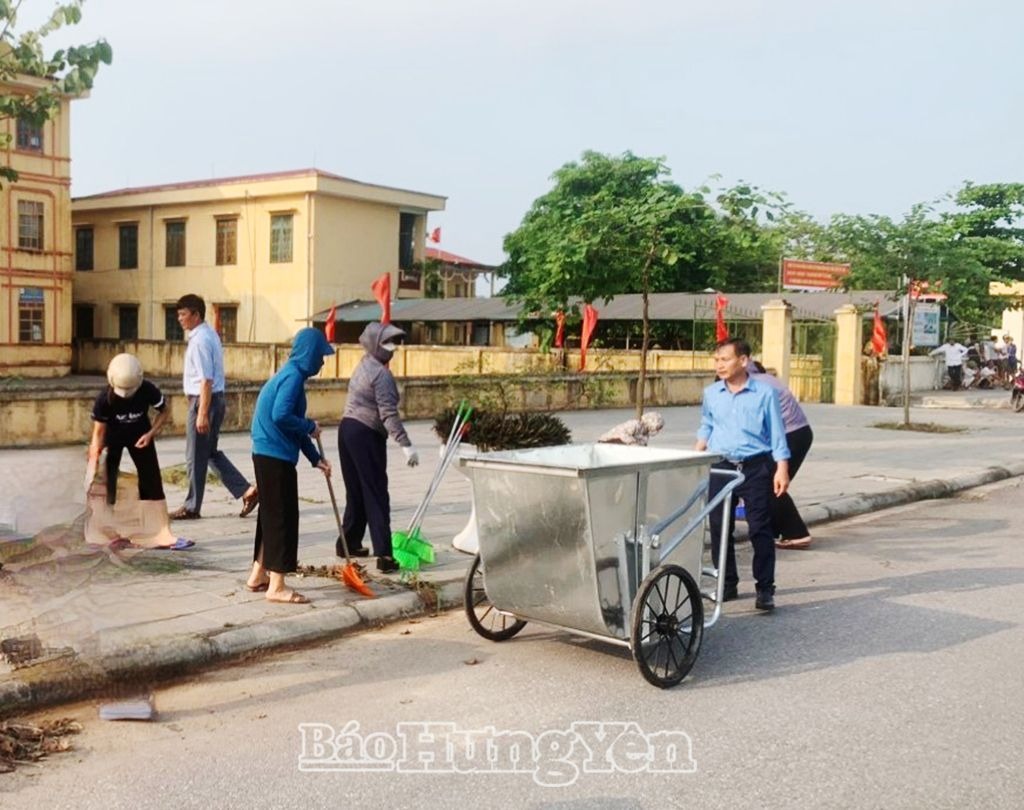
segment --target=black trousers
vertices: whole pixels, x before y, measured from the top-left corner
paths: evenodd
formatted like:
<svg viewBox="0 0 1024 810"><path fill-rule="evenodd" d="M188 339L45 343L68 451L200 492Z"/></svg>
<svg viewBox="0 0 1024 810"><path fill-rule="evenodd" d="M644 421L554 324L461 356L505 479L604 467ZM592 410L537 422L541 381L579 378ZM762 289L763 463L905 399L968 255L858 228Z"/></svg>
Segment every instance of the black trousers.
<svg viewBox="0 0 1024 810"><path fill-rule="evenodd" d="M260 495L260 507L258 512L254 546L254 560L261 563L269 571L284 574L294 572L297 567L297 553L299 533L299 509L296 467L293 463L272 457L253 454L253 462L256 480Z"/></svg>
<svg viewBox="0 0 1024 810"><path fill-rule="evenodd" d="M810 533L788 491L779 497L773 497L770 502L773 532L775 536L785 539L797 539L807 537ZM786 434L787 443L791 456L789 463L789 473L791 481L796 476L813 442L813 433L809 425Z"/></svg>
<svg viewBox="0 0 1024 810"><path fill-rule="evenodd" d="M145 501L163 500L165 497L155 443L151 441L145 448L136 448L133 443L125 445L118 443L108 445L106 459L107 502L112 505L116 503L116 496L119 467L124 449L128 450L137 470L139 499Z"/></svg>
<svg viewBox="0 0 1024 810"><path fill-rule="evenodd" d="M339 432L339 457L346 493L346 503L343 520L343 530L350 552L362 547L364 534L368 525L374 555L390 557L392 553L390 510L386 464L386 437L358 421L348 418L341 421Z"/></svg>
<svg viewBox="0 0 1024 810"><path fill-rule="evenodd" d="M744 482L733 492L732 511L728 516L729 535L727 551L725 582L730 586L737 585L739 578L736 563L734 541L735 507L737 499L742 496L754 555L752 568L757 589L774 592L775 546L772 526L770 501L775 499L773 484L775 463L769 453L743 463L741 470L745 477ZM714 564L719 565L719 548L724 508L717 508L710 515L711 541ZM709 488L709 499L714 497L731 479L725 476L711 474ZM713 465L713 469L735 470L738 466L724 461Z"/></svg>
<svg viewBox="0 0 1024 810"><path fill-rule="evenodd" d="M954 389L959 389L962 387L963 375L963 367L962 366L947 366L947 372Z"/></svg>

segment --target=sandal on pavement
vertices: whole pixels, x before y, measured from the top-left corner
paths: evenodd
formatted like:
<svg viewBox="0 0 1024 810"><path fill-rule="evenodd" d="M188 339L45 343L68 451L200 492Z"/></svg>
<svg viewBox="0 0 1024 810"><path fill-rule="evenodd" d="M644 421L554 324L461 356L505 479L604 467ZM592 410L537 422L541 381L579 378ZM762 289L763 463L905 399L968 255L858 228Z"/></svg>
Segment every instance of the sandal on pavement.
<svg viewBox="0 0 1024 810"><path fill-rule="evenodd" d="M259 502L259 493L257 489L250 495L243 495L242 499L243 505L238 517L245 517L251 513L255 509Z"/></svg>
<svg viewBox="0 0 1024 810"><path fill-rule="evenodd" d="M301 594L295 591L290 592L288 597L283 599L273 598L268 595L266 598L267 602L290 604L306 604L310 602L308 598Z"/></svg>
<svg viewBox="0 0 1024 810"><path fill-rule="evenodd" d="M184 550L189 549L195 546L195 542L191 540L183 538L177 538L173 544L165 546L157 546L156 548L163 550Z"/></svg>
<svg viewBox="0 0 1024 810"><path fill-rule="evenodd" d="M808 537L789 539L784 539L776 541L776 548L781 549L806 549L812 544L812 536L806 536Z"/></svg>
<svg viewBox="0 0 1024 810"><path fill-rule="evenodd" d="M248 592L258 593L267 591L269 586L269 581L258 584L254 586L247 583L246 582L244 586Z"/></svg>

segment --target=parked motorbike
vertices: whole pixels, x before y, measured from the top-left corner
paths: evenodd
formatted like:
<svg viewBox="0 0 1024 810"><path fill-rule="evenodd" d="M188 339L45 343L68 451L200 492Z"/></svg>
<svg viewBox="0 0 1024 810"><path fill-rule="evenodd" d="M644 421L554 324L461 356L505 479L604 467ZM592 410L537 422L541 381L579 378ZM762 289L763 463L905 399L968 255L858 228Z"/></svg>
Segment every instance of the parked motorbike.
<svg viewBox="0 0 1024 810"><path fill-rule="evenodd" d="M1011 392L1011 405L1016 412L1024 411L1024 367L1016 374L1013 380Z"/></svg>

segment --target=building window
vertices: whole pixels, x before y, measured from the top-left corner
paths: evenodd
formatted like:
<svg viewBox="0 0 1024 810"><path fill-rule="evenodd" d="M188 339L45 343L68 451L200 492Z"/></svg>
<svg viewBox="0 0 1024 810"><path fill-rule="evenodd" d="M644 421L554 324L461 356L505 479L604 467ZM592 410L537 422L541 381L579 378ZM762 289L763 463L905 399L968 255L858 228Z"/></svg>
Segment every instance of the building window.
<svg viewBox="0 0 1024 810"><path fill-rule="evenodd" d="M185 338L184 332L177 318L177 310L174 305L164 306L165 318L165 339L168 341L183 341Z"/></svg>
<svg viewBox="0 0 1024 810"><path fill-rule="evenodd" d="M19 118L17 122L16 147L21 150L39 151L43 151L43 135L42 126L27 120Z"/></svg>
<svg viewBox="0 0 1024 810"><path fill-rule="evenodd" d="M471 340L471 345L478 346L486 346L490 344L490 324L487 322L474 322L472 325Z"/></svg>
<svg viewBox="0 0 1024 810"><path fill-rule="evenodd" d="M414 261L414 233L415 223L417 218L415 214L404 213L400 213L399 240L399 270L412 270Z"/></svg>
<svg viewBox="0 0 1024 810"><path fill-rule="evenodd" d="M80 227L75 229L75 267L76 271L92 271L94 268L94 232L92 227Z"/></svg>
<svg viewBox="0 0 1024 810"><path fill-rule="evenodd" d="M217 305L215 309L215 322L216 330L219 334L223 343L233 343L237 341L237 307L233 306L223 306Z"/></svg>
<svg viewBox="0 0 1024 810"><path fill-rule="evenodd" d="M184 221L173 221L165 223L166 240L165 267L175 267L186 266L186 230Z"/></svg>
<svg viewBox="0 0 1024 810"><path fill-rule="evenodd" d="M44 307L44 292L42 288L22 288L19 294L19 343L43 343Z"/></svg>
<svg viewBox="0 0 1024 810"><path fill-rule="evenodd" d="M237 219L217 219L216 224L216 265L235 265L237 261Z"/></svg>
<svg viewBox="0 0 1024 810"><path fill-rule="evenodd" d="M94 338L94 305L79 304L74 306L74 338L83 340Z"/></svg>
<svg viewBox="0 0 1024 810"><path fill-rule="evenodd" d="M119 340L138 340L138 305L120 305L118 308Z"/></svg>
<svg viewBox="0 0 1024 810"><path fill-rule="evenodd" d="M43 226L44 206L42 202L18 200L18 248L26 250L42 250L44 245L43 240Z"/></svg>
<svg viewBox="0 0 1024 810"><path fill-rule="evenodd" d="M123 224L119 226L119 269L136 269L138 266L138 226L135 222L131 224Z"/></svg>
<svg viewBox="0 0 1024 810"><path fill-rule="evenodd" d="M270 263L287 263L292 261L292 249L293 215L289 214L271 216L271 224Z"/></svg>

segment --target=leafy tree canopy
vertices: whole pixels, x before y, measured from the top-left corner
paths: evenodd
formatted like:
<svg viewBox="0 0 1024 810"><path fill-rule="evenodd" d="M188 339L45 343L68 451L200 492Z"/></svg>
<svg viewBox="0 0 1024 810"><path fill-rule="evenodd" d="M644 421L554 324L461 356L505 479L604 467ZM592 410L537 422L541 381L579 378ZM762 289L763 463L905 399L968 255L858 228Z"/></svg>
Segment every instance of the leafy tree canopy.
<svg viewBox="0 0 1024 810"><path fill-rule="evenodd" d="M47 55L44 45L47 37L64 27L77 24L81 21L83 0L71 0L56 5L50 17L38 27L17 33L18 15L25 0L0 0L0 85L21 77L27 77L44 80L39 87L29 91L0 86L0 119L22 119L40 125L51 117L57 108L62 96L75 96L90 89L101 64L111 64L112 50L106 41L101 39L89 44L59 49ZM16 181L17 173L9 167L0 167L0 177ZM9 148L11 137L10 133L0 135L0 149Z"/></svg>

